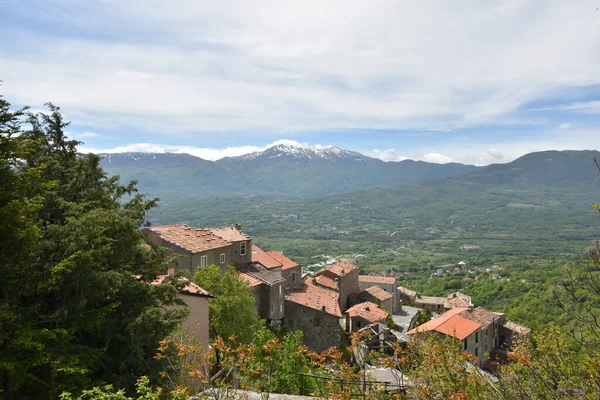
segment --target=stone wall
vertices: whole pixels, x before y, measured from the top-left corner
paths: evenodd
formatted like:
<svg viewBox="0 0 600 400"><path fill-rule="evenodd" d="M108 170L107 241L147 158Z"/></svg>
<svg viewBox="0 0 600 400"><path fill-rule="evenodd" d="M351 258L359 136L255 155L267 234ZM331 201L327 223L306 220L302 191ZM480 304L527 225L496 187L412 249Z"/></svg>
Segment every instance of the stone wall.
<svg viewBox="0 0 600 400"><path fill-rule="evenodd" d="M302 282L302 266L298 265L297 267L289 268L282 270L282 275L285 280L285 288L287 289L292 288L296 288L300 286Z"/></svg>
<svg viewBox="0 0 600 400"><path fill-rule="evenodd" d="M300 330L304 333L304 344L314 351L321 352L331 347L338 347L344 338L344 334L339 317L289 301L285 301L286 317L285 321L286 327L289 331Z"/></svg>

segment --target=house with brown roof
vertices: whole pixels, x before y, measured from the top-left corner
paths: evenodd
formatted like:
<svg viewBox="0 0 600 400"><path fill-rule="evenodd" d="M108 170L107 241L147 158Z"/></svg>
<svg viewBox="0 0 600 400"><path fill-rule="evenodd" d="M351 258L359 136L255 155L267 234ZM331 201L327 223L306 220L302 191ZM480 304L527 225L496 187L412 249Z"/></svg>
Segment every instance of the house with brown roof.
<svg viewBox="0 0 600 400"><path fill-rule="evenodd" d="M391 312L395 312L401 310L401 303L399 294L397 292L396 278L392 277L377 276L363 275L359 275L359 289L366 289L373 286L376 286L380 288L391 295L392 295L391 306L386 308Z"/></svg>
<svg viewBox="0 0 600 400"><path fill-rule="evenodd" d="M346 320L345 325L348 333L356 332L368 325L375 323L385 324L389 313L380 308L377 304L368 301L353 306L345 311Z"/></svg>
<svg viewBox="0 0 600 400"><path fill-rule="evenodd" d="M413 305L414 305L417 297L417 292L401 286L397 286L398 296L399 294L399 300L402 304Z"/></svg>
<svg viewBox="0 0 600 400"><path fill-rule="evenodd" d="M303 271L302 266L298 263L285 256L281 251L274 250L272 251L268 251L267 254L277 261L282 264L282 275L285 280L285 284L286 288L296 288L301 284Z"/></svg>
<svg viewBox="0 0 600 400"><path fill-rule="evenodd" d="M149 241L152 245L156 245L167 248L179 256L175 264L175 269L177 272L183 270L188 271L192 276L198 267L204 267L211 264L222 266L233 265L232 259L233 251L233 247L232 243L215 234L211 230L205 229L194 229L185 224L175 224L171 225L146 227L140 230L141 233L148 235Z"/></svg>
<svg viewBox="0 0 600 400"><path fill-rule="evenodd" d="M406 334L413 335L424 332L434 332L461 340L463 350L473 354L479 358L479 367L484 366L489 359L490 353L507 348L513 343L507 339L512 338L522 332L528 335L529 329L505 320L504 314L493 312L481 307L454 308L435 318L415 328Z"/></svg>
<svg viewBox="0 0 600 400"><path fill-rule="evenodd" d="M351 294L349 298L349 306L354 306L354 305L368 301L377 304L384 309L391 312L393 309L393 295L385 290L379 286L372 286L355 293Z"/></svg>
<svg viewBox="0 0 600 400"><path fill-rule="evenodd" d="M185 270L193 275L197 268L202 268L213 263L222 267L229 266L234 266L242 278L248 282L252 290L259 316L274 324L281 324L284 317L284 286L285 282L281 274L283 265L258 247L252 245L252 238L243 232L239 223L234 226L205 229L194 229L184 224L176 224L163 226L152 226L141 229L141 233L147 234L151 244L166 247L179 256L175 264L175 271Z"/></svg>
<svg viewBox="0 0 600 400"><path fill-rule="evenodd" d="M455 308L467 308L472 306L471 297L458 291L448 295L444 304L444 309L449 310Z"/></svg>
<svg viewBox="0 0 600 400"><path fill-rule="evenodd" d="M234 226L214 228L210 229L210 231L215 236L219 237L232 244L230 258L232 263L239 264L247 263L252 261L252 256L251 252L252 244L252 240L250 236L244 233L241 229L241 225L237 224Z"/></svg>
<svg viewBox="0 0 600 400"><path fill-rule="evenodd" d="M285 325L290 330L302 330L304 334L304 342L311 350L319 352L323 351L330 347L338 347L344 339L342 313L339 303L340 292L330 285L333 280L327 277L327 284L323 284L323 278L319 284L318 277L307 276L299 286L292 291L285 293Z"/></svg>
<svg viewBox="0 0 600 400"><path fill-rule="evenodd" d="M339 303L340 309L345 310L348 308L348 300L350 295L359 291L360 290L358 280L359 269L357 266L344 262L338 262L338 263L325 267L315 273L315 277L323 276L330 286L332 287L336 286L339 293Z"/></svg>

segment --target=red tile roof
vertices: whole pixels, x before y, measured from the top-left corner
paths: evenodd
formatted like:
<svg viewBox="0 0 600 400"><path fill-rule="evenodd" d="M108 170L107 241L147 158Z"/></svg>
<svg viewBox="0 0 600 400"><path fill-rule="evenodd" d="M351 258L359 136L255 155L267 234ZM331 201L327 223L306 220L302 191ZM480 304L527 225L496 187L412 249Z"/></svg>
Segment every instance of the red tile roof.
<svg viewBox="0 0 600 400"><path fill-rule="evenodd" d="M410 335L421 332L435 331L462 340L481 328L481 324L458 315L469 308L455 308L443 314L437 318L429 321L406 333Z"/></svg>
<svg viewBox="0 0 600 400"><path fill-rule="evenodd" d="M385 301L393 298L393 295L382 288L378 286L373 286L366 289L364 290L373 296L374 297L381 301Z"/></svg>
<svg viewBox="0 0 600 400"><path fill-rule="evenodd" d="M207 291L185 277L179 277L178 280L185 283L184 287L181 290L182 293L187 294L200 296L205 297L215 297ZM149 284L153 285L158 285L162 284L169 275L158 275L156 279Z"/></svg>
<svg viewBox="0 0 600 400"><path fill-rule="evenodd" d="M232 227L225 227L213 228L209 229L213 234L220 237L225 240L229 242L246 241L252 238L234 226Z"/></svg>
<svg viewBox="0 0 600 400"><path fill-rule="evenodd" d="M380 308L374 303L368 301L355 305L344 312L352 318L359 317L371 323L383 321L387 318L388 313Z"/></svg>
<svg viewBox="0 0 600 400"><path fill-rule="evenodd" d="M470 320L478 323L485 326L491 323L495 320L499 320L500 316L497 314L486 309L482 307L478 307L473 309L468 309L460 313L459 315Z"/></svg>
<svg viewBox="0 0 600 400"><path fill-rule="evenodd" d="M334 275L338 277L342 277L355 270L359 270L357 266L344 262L338 262L338 263L325 267L315 273L319 275L323 273L329 273Z"/></svg>
<svg viewBox="0 0 600 400"><path fill-rule="evenodd" d="M283 255L283 253L279 251L275 250L271 251L268 251L267 254L282 264L283 268L282 269L284 270L295 267L299 266L299 264L290 259Z"/></svg>
<svg viewBox="0 0 600 400"><path fill-rule="evenodd" d="M397 289L402 293L409 297L412 297L417 295L417 292L401 286L398 286Z"/></svg>
<svg viewBox="0 0 600 400"><path fill-rule="evenodd" d="M244 273L238 271L240 278L244 280L252 287L258 286L262 284L262 282L254 277L248 274Z"/></svg>
<svg viewBox="0 0 600 400"><path fill-rule="evenodd" d="M374 276L363 275L359 275L359 282L385 284L395 285L396 283L396 279L392 277Z"/></svg>
<svg viewBox="0 0 600 400"><path fill-rule="evenodd" d="M278 261L265 252L256 245L252 245L252 262L258 262L264 266L269 269L277 268L281 268L282 264Z"/></svg>
<svg viewBox="0 0 600 400"><path fill-rule="evenodd" d="M164 240L174 245L190 252L194 253L231 246L231 243L205 229L193 229L185 224L177 224L173 225L145 227L141 231L145 233L157 235Z"/></svg>
<svg viewBox="0 0 600 400"><path fill-rule="evenodd" d="M443 306L448 309L457 308L463 308L468 307L472 305L471 301L471 297L463 293L457 291L447 296L446 300Z"/></svg>
<svg viewBox="0 0 600 400"><path fill-rule="evenodd" d="M317 284L314 277L307 277L300 286L301 287L285 293L285 300L329 314L338 317L342 316L339 305L339 294L337 291Z"/></svg>
<svg viewBox="0 0 600 400"><path fill-rule="evenodd" d="M333 279L324 275L320 275L315 277L315 282L316 284L330 288L330 289L339 290L339 287L337 282Z"/></svg>

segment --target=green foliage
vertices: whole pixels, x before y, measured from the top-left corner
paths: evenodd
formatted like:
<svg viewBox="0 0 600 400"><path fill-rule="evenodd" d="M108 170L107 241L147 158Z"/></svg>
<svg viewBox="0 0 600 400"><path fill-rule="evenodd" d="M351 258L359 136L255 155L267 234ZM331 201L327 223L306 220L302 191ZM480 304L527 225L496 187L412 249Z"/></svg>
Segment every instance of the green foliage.
<svg viewBox="0 0 600 400"><path fill-rule="evenodd" d="M251 343L254 333L265 323L258 316L254 299L248 283L242 280L233 267L227 267L224 272L217 265L210 265L197 271L193 279L198 284L216 297L209 302L210 333L213 339L220 337L229 342Z"/></svg>
<svg viewBox="0 0 600 400"><path fill-rule="evenodd" d="M98 382L110 382L131 390L140 375L154 376L158 371L152 356L159 341L173 330L181 318L181 311L165 311L165 305L178 304L176 288L169 285L153 286L142 282L152 280L168 266L166 255L159 250L148 251L139 246L142 240L137 230L147 211L157 203L136 193L134 184L120 186L117 177L108 178L99 167L98 156L77 154L77 142L65 139L64 128L69 124L64 122L58 108L48 103L49 113L27 114L28 130L23 130L23 111L12 112L8 103L2 100L0 104L0 172L1 176L0 213L3 222L0 228L0 326L0 388L7 399L16 397L39 398L56 397L66 390L76 393Z"/></svg>

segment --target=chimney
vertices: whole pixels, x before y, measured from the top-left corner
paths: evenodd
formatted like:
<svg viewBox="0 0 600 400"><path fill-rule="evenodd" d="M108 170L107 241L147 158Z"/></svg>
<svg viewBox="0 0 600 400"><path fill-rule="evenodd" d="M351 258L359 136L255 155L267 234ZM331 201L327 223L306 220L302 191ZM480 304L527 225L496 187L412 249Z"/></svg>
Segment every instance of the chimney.
<svg viewBox="0 0 600 400"><path fill-rule="evenodd" d="M240 223L236 223L234 226L234 228L238 230L239 231L241 231L242 228Z"/></svg>

